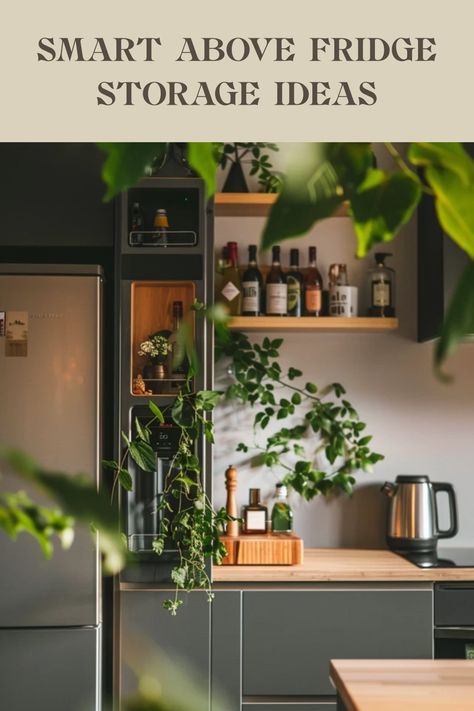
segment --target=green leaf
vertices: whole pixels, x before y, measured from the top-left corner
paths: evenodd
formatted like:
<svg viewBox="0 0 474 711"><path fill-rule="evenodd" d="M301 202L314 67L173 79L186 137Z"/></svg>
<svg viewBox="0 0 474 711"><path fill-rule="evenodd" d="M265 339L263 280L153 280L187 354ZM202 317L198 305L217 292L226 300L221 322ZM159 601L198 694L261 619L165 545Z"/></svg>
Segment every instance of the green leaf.
<svg viewBox="0 0 474 711"><path fill-rule="evenodd" d="M447 312L442 328L441 336L436 346L435 353L435 366L440 377L447 381L452 379L441 371L442 364L458 343L462 341L466 336L474 333L474 260L466 267L456 288Z"/></svg>
<svg viewBox="0 0 474 711"><path fill-rule="evenodd" d="M159 407L152 401L148 401L148 407L152 413L158 420L160 423L164 423L165 419L163 414Z"/></svg>
<svg viewBox="0 0 474 711"><path fill-rule="evenodd" d="M358 243L357 257L364 257L374 244L392 240L400 228L409 221L419 201L421 194L421 188L419 182L410 176L402 173L387 174L380 170L371 169L364 183L351 197L351 211Z"/></svg>
<svg viewBox="0 0 474 711"><path fill-rule="evenodd" d="M135 425L137 432L138 437L142 438L141 439L149 444L150 442L150 431L145 427L141 424L138 417L135 417Z"/></svg>
<svg viewBox="0 0 474 711"><path fill-rule="evenodd" d="M129 444L129 453L131 457L139 467L145 471L152 472L156 470L156 454L151 445L143 441L139 440Z"/></svg>
<svg viewBox="0 0 474 711"><path fill-rule="evenodd" d="M305 386L305 390L309 393L312 394L316 394L317 392L317 387L314 383L308 382L307 382Z"/></svg>
<svg viewBox="0 0 474 711"><path fill-rule="evenodd" d="M132 478L128 470L121 467L118 471L119 481L121 486L127 491L131 491L133 487L133 483Z"/></svg>
<svg viewBox="0 0 474 711"><path fill-rule="evenodd" d="M291 398L291 400L294 405L298 405L301 404L302 399L300 393L296 392L294 392Z"/></svg>
<svg viewBox="0 0 474 711"><path fill-rule="evenodd" d="M98 143L99 147L107 154L102 170L102 177L107 187L105 200L109 200L122 191L132 187L141 178L145 175L146 171L152 164L155 159L160 159L164 156L168 144L164 143Z"/></svg>
<svg viewBox="0 0 474 711"><path fill-rule="evenodd" d="M192 142L188 144L187 153L188 162L191 166L205 182L206 190L206 194L208 198L214 194L216 189L216 174L219 166L218 155L218 144L212 143L196 143Z"/></svg>
<svg viewBox="0 0 474 711"><path fill-rule="evenodd" d="M220 392L212 390L203 390L197 392L196 397L196 405L204 410L209 411L213 410L220 400L222 395Z"/></svg>
<svg viewBox="0 0 474 711"><path fill-rule="evenodd" d="M446 232L470 257L474 260L474 202L472 197L474 192L474 162L459 143L416 143L411 145L409 153L410 159L417 165L425 167L425 177L435 196L435 207L440 224Z"/></svg>

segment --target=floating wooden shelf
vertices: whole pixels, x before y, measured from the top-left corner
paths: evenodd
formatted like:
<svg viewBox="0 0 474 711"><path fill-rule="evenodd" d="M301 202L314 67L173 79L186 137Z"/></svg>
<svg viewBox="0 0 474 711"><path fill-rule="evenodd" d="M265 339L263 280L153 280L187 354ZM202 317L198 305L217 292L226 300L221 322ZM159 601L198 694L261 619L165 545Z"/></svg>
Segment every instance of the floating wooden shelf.
<svg viewBox="0 0 474 711"><path fill-rule="evenodd" d="M220 217L260 217L268 215L271 208L278 199L278 194L274 193L216 193L214 197L215 216ZM348 213L347 203L334 213L334 217L346 217Z"/></svg>
<svg viewBox="0 0 474 711"><path fill-rule="evenodd" d="M342 332L350 332L371 333L395 330L399 327L399 318L377 318L361 317L353 318L331 317L275 317L271 316L251 317L240 316L232 319L230 326L231 330L250 331L293 331Z"/></svg>

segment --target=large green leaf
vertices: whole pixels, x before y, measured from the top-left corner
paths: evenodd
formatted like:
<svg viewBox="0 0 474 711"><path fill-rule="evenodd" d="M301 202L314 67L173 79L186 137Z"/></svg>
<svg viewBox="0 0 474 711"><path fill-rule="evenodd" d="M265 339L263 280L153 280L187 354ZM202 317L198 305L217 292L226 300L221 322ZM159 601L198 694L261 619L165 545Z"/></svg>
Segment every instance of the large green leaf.
<svg viewBox="0 0 474 711"><path fill-rule="evenodd" d="M332 216L338 207L363 181L373 161L373 157L370 144L363 143L319 144L301 144L297 149L295 158L288 167L281 193L269 216L262 238L262 249L267 249L283 240L306 233L317 221Z"/></svg>
<svg viewBox="0 0 474 711"><path fill-rule="evenodd" d="M109 200L122 191L132 186L145 175L146 169L151 166L155 159L161 159L167 149L167 143L98 143L99 147L107 154L102 170L102 177L107 187L105 199Z"/></svg>
<svg viewBox="0 0 474 711"><path fill-rule="evenodd" d="M474 260L467 266L457 286L448 309L442 329L442 333L435 350L435 364L439 374L445 381L451 379L441 372L441 366L447 357L466 336L474 334Z"/></svg>
<svg viewBox="0 0 474 711"><path fill-rule="evenodd" d="M403 173L397 173L389 174L377 169L371 169L360 189L351 196L351 208L358 245L357 255L363 258L374 244L392 240L402 225L406 224L411 217L419 201L421 194L421 187L417 180Z"/></svg>
<svg viewBox="0 0 474 711"><path fill-rule="evenodd" d="M212 143L194 143L192 142L188 144L187 155L188 161L190 165L204 181L206 186L206 191L207 197L211 197L215 193L216 187L216 176L219 164L218 159L218 144Z"/></svg>
<svg viewBox="0 0 474 711"><path fill-rule="evenodd" d="M117 516L105 493L98 492L94 485L88 477L79 474L74 476L56 472L46 471L36 464L32 458L15 449L3 447L0 451L0 463L7 467L19 477L35 485L60 504L66 514L89 524L99 531L99 545L104 557L104 566L107 572L116 573L126 564L126 550L118 526Z"/></svg>
<svg viewBox="0 0 474 711"><path fill-rule="evenodd" d="M409 157L412 162L425 168L425 177L435 196L435 205L439 221L445 232L474 260L474 162L459 143L413 143L409 151Z"/></svg>

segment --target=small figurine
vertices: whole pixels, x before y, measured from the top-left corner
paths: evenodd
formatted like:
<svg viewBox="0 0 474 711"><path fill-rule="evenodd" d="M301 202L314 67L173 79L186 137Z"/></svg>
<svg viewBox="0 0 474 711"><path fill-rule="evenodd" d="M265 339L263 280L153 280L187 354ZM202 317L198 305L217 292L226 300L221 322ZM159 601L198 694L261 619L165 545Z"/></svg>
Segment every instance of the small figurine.
<svg viewBox="0 0 474 711"><path fill-rule="evenodd" d="M133 394L138 395L150 395L154 393L150 390L147 391L145 382L142 377L141 373L138 373L137 377L133 379L133 385L132 390Z"/></svg>

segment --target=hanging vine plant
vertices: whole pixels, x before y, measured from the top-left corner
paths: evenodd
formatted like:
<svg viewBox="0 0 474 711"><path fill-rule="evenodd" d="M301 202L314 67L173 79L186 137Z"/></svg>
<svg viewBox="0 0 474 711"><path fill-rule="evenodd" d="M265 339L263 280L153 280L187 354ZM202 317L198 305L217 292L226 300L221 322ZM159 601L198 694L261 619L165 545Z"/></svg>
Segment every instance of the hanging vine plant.
<svg viewBox="0 0 474 711"><path fill-rule="evenodd" d="M115 472L113 492L118 484L129 492L133 486L133 477L128 465L131 460L144 472L155 472L156 455L151 443L152 426L170 419L179 429L179 440L176 453L169 465L162 494L155 505L160 523L152 548L158 556L162 555L167 541L171 540L178 552L178 560L171 574L175 587L174 596L163 603L174 616L182 603L179 592L204 589L212 600L211 583L207 569L208 561L220 564L228 552L220 540L227 522L231 520L224 508L215 510L203 487L201 463L197 454L197 443L201 435L214 444L214 429L211 414L222 398L247 404L256 409L253 426L256 435L255 450L262 466L283 468L286 484L307 500L338 489L351 494L357 470L368 470L384 456L370 450L370 436L363 433L366 427L351 404L344 398L345 388L336 382L320 391L315 383L298 384L303 377L303 372L291 366L284 374L278 361L283 340L264 338L262 344L250 342L245 334L230 332L226 326L228 318L215 307L208 308L196 302L193 307L196 313L211 320L216 328L216 357L230 357L235 378L225 391L191 389L197 364L189 329L184 329L182 335L190 367L185 384L172 403L161 409L152 400L147 403L152 417L146 422L135 419L135 436L131 439L123 432L124 449L120 461L105 461L104 465ZM292 424L281 428L261 442L257 438L271 423L292 417ZM241 442L236 449L247 453L252 448ZM315 464L323 452L327 466ZM304 444L312 444L312 454L307 455Z"/></svg>

